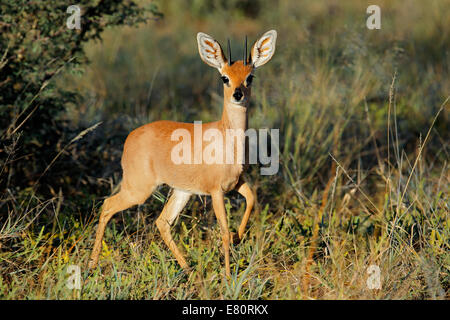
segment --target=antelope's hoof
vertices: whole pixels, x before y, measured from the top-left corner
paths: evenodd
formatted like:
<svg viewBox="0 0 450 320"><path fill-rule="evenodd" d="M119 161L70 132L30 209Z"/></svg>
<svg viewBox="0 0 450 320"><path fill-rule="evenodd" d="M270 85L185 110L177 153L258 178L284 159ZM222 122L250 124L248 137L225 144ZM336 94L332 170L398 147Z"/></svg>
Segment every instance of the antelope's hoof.
<svg viewBox="0 0 450 320"><path fill-rule="evenodd" d="M231 238L233 245L238 245L241 241L240 237L239 237L238 233L231 232L230 235L231 233Z"/></svg>
<svg viewBox="0 0 450 320"><path fill-rule="evenodd" d="M94 259L90 259L88 265L89 270L91 270L91 271L96 268L98 263Z"/></svg>
<svg viewBox="0 0 450 320"><path fill-rule="evenodd" d="M184 265L186 266L182 266L182 271L185 275L189 275L193 272L193 268L188 265Z"/></svg>

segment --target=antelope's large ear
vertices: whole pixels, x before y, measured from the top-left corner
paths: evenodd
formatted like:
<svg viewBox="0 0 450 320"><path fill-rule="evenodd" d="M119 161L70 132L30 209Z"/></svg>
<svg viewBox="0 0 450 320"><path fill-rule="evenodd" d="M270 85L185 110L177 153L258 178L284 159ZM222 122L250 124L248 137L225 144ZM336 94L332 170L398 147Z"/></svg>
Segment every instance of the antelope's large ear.
<svg viewBox="0 0 450 320"><path fill-rule="evenodd" d="M207 64L220 70L227 61L220 45L217 41L210 36L204 33L200 32L197 35L198 48L201 59Z"/></svg>
<svg viewBox="0 0 450 320"><path fill-rule="evenodd" d="M275 52L275 47L276 43L277 33L275 30L271 30L266 32L263 36L256 41L252 47L251 52L251 61L255 68L263 65L269 61L272 57Z"/></svg>

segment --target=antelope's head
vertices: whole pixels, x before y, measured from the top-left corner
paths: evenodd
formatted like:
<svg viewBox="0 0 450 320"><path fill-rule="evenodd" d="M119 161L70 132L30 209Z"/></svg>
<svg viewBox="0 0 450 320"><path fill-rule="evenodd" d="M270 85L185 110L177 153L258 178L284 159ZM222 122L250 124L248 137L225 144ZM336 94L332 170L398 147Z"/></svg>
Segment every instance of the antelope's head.
<svg viewBox="0 0 450 320"><path fill-rule="evenodd" d="M230 103L234 105L247 106L251 93L251 86L254 76L254 70L268 62L274 54L277 35L276 30L270 30L257 40L251 48L249 57L247 54L247 36L245 39L245 44L243 60L232 61L230 41L228 39L228 59L224 54L220 44L212 37L204 33L199 32L197 35L198 48L201 59L207 64L218 69L224 84L224 99L225 103Z"/></svg>

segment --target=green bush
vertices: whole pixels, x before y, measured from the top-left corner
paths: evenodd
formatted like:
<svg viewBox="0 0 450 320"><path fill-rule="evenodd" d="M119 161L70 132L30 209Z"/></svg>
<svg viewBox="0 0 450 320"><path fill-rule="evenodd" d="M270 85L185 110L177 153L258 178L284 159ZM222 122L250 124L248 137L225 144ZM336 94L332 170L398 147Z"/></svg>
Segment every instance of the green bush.
<svg viewBox="0 0 450 320"><path fill-rule="evenodd" d="M58 163L54 167L52 161L63 150L63 146L75 135L70 128L68 123L58 117L69 103L77 104L79 97L77 92L55 86L53 81L60 71L76 71L80 64L87 62L83 44L92 39L99 39L101 31L112 26L125 25L133 26L152 17L161 16L154 3L142 8L135 1L123 0L78 1L78 5L81 9L81 29L69 29L65 23L72 13L67 13L68 1L59 0L50 2L43 0L32 1L20 0L5 0L0 5L1 18L0 25L0 135L1 139L0 154L0 189L3 195L6 188L18 191L27 187L42 186L46 186L46 181L51 180L55 189L56 177L75 175L76 171L72 163ZM43 175L51 165L53 175ZM70 173L64 172L66 168L71 169Z"/></svg>

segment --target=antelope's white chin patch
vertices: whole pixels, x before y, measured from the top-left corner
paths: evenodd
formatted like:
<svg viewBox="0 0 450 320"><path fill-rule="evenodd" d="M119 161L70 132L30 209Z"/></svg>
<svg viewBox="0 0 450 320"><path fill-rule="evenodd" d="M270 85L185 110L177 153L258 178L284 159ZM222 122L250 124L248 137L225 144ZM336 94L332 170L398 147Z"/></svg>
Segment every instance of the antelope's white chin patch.
<svg viewBox="0 0 450 320"><path fill-rule="evenodd" d="M247 98L245 98L239 101L233 100L235 99L230 99L230 104L238 107L247 107Z"/></svg>

